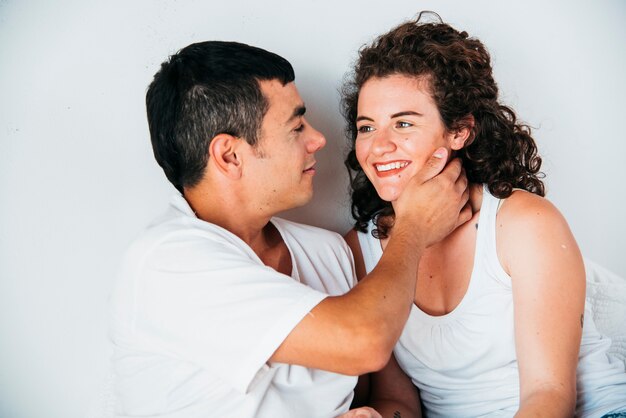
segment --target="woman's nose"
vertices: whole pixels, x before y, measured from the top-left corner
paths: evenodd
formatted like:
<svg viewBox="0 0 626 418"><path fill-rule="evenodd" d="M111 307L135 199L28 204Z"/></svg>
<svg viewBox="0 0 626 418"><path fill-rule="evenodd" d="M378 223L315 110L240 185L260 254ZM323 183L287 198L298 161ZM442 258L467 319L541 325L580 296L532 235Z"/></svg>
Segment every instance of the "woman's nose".
<svg viewBox="0 0 626 418"><path fill-rule="evenodd" d="M396 149L396 145L390 133L383 131L379 131L374 138L372 145L372 152L378 155L382 155L386 153L394 151Z"/></svg>

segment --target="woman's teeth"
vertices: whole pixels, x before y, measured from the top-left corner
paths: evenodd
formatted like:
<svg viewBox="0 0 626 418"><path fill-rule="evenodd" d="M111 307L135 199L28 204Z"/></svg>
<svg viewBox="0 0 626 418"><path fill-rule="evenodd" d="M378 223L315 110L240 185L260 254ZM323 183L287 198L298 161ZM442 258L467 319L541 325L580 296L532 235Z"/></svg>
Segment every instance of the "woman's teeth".
<svg viewBox="0 0 626 418"><path fill-rule="evenodd" d="M385 164L375 165L376 170L379 172L389 171L395 169L403 168L409 164L408 162L390 162L392 163Z"/></svg>

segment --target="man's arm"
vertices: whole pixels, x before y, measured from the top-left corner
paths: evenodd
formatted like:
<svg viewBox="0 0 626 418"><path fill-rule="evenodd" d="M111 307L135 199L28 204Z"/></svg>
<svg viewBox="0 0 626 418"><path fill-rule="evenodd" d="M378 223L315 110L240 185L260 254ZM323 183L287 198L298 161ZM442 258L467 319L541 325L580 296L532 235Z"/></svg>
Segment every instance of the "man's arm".
<svg viewBox="0 0 626 418"><path fill-rule="evenodd" d="M358 375L381 369L386 365L407 319L414 296L418 264L423 250L444 237L457 225L468 220L470 216L469 210L464 207L468 198L467 183L459 161L455 160L445 166L447 151L439 149L423 168L412 180L394 205L396 217L394 226L385 251L376 267L345 295L325 298L297 325L271 357L272 361L298 365L351 375Z"/></svg>
<svg viewBox="0 0 626 418"><path fill-rule="evenodd" d="M421 406L418 389L413 384L409 377L402 371L393 355L387 365L380 371L360 376L355 391L355 397L353 401L353 406L369 406L374 408L385 418L421 418ZM365 264L358 237L357 231L353 229L345 235L345 241L351 249L354 257L357 279L361 280L366 274Z"/></svg>

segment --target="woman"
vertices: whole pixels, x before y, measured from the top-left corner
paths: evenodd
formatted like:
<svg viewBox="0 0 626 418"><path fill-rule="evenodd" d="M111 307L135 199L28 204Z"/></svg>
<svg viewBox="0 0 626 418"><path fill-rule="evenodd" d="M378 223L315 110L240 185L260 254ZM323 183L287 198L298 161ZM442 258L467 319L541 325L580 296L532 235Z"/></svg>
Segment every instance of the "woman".
<svg viewBox="0 0 626 418"><path fill-rule="evenodd" d="M419 19L400 25L361 50L352 80L344 90L344 109L352 146L346 161L352 175L352 208L356 228L345 236L357 260L357 274L361 277L375 265L393 228L393 204L408 181L438 147L445 147L452 155L461 159L471 185L470 200L473 216L442 241L428 248L421 258L413 309L395 351L395 357L385 369L371 378L371 394L378 399L403 398L406 412L415 412L416 392L400 384L406 380L397 364L419 390L425 415L446 417L507 416L574 416L597 417L623 411L626 417L626 375L621 364L610 364L605 353L611 341L599 335L590 317L584 317L585 281L583 262L575 240L563 216L545 198L536 146L528 127L519 123L513 110L500 104L488 53L481 42L442 23L420 23ZM384 413L385 401L372 404Z"/></svg>

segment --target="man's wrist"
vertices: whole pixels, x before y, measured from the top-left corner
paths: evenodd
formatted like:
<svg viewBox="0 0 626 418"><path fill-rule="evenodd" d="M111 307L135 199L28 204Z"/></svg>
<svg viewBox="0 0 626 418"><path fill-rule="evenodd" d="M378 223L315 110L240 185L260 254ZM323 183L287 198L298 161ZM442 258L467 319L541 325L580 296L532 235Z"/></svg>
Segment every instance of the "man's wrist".
<svg viewBox="0 0 626 418"><path fill-rule="evenodd" d="M424 250L427 246L427 242L421 226L405 222L396 219L396 221L390 235L388 246L393 242L399 242L402 246L416 250Z"/></svg>

